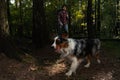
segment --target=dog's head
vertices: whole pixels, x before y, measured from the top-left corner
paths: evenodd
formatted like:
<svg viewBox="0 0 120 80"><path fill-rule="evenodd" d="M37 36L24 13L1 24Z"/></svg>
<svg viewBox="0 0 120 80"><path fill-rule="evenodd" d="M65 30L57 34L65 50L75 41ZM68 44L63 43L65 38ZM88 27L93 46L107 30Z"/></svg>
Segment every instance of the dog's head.
<svg viewBox="0 0 120 80"><path fill-rule="evenodd" d="M54 41L52 45L51 45L55 50L56 52L60 52L61 49L64 48L68 47L68 39L67 41L68 35L64 34L62 34L61 38L60 36L56 36L54 39Z"/></svg>

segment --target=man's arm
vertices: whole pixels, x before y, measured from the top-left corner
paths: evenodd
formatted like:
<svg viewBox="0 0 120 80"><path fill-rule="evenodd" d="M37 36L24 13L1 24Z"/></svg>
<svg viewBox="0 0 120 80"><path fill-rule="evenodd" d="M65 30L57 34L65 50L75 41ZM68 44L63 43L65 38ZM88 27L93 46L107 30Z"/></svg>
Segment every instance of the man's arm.
<svg viewBox="0 0 120 80"><path fill-rule="evenodd" d="M58 22L62 27L63 24L60 19L61 12L59 12L58 15Z"/></svg>
<svg viewBox="0 0 120 80"><path fill-rule="evenodd" d="M66 17L68 21L69 19L69 17L68 12L66 12L67 16Z"/></svg>

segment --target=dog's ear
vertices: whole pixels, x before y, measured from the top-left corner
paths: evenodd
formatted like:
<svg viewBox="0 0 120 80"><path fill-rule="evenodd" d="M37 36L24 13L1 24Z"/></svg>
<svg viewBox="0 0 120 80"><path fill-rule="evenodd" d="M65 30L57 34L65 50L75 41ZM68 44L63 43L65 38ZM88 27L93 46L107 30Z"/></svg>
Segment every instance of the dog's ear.
<svg viewBox="0 0 120 80"><path fill-rule="evenodd" d="M66 41L60 44L61 46L61 47L65 48L68 47L68 41Z"/></svg>
<svg viewBox="0 0 120 80"><path fill-rule="evenodd" d="M50 36L50 40L52 40L52 42L57 35L56 33L51 33Z"/></svg>
<svg viewBox="0 0 120 80"><path fill-rule="evenodd" d="M62 36L63 39L67 39L69 37L68 33L63 33Z"/></svg>
<svg viewBox="0 0 120 80"><path fill-rule="evenodd" d="M67 39L65 38L60 37L59 39L58 39L60 43L67 42Z"/></svg>

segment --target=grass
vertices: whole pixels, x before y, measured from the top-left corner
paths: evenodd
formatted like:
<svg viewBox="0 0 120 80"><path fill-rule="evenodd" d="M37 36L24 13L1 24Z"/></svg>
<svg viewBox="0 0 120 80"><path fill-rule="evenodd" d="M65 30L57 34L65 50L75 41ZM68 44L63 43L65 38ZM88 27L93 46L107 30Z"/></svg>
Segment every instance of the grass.
<svg viewBox="0 0 120 80"><path fill-rule="evenodd" d="M120 41L105 41L105 43L104 41L102 45L106 52L110 54L111 56L116 57L120 57Z"/></svg>

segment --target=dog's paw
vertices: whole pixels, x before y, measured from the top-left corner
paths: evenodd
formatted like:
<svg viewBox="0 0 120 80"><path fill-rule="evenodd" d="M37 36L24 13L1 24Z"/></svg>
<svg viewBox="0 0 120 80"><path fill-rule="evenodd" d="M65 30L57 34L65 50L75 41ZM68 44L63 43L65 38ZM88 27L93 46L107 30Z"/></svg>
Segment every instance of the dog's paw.
<svg viewBox="0 0 120 80"><path fill-rule="evenodd" d="M60 57L62 59L66 56L63 54L61 54Z"/></svg>
<svg viewBox="0 0 120 80"><path fill-rule="evenodd" d="M86 64L85 66L84 64L84 67L89 68L90 66L90 64Z"/></svg>
<svg viewBox="0 0 120 80"><path fill-rule="evenodd" d="M70 71L65 74L65 75L69 77L72 75L72 72Z"/></svg>
<svg viewBox="0 0 120 80"><path fill-rule="evenodd" d="M60 63L64 62L64 59L60 59L56 61L56 64L60 64Z"/></svg>
<svg viewBox="0 0 120 80"><path fill-rule="evenodd" d="M97 62L100 64L101 62L98 58Z"/></svg>
<svg viewBox="0 0 120 80"><path fill-rule="evenodd" d="M73 74L76 75L76 71L74 71Z"/></svg>

